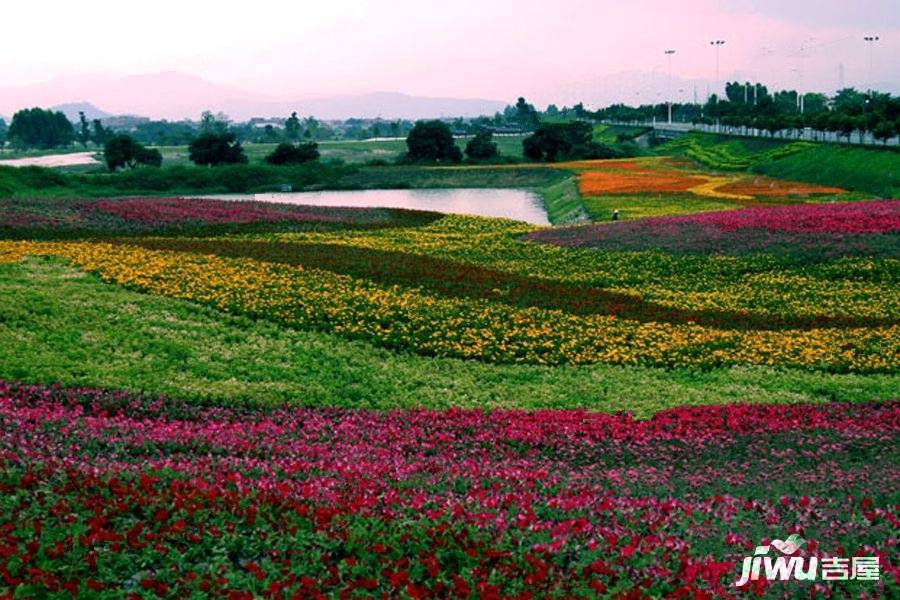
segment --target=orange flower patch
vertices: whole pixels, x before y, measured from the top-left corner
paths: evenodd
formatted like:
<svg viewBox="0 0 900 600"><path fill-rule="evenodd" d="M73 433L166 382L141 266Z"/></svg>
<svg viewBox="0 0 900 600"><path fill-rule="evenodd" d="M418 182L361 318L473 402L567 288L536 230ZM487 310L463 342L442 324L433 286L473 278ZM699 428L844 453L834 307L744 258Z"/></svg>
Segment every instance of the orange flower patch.
<svg viewBox="0 0 900 600"><path fill-rule="evenodd" d="M599 159L595 160L586 160L562 162L553 164L552 167L559 168L585 170L595 170L600 169L614 171L647 171L647 165L649 161L646 159L641 160L631 159Z"/></svg>
<svg viewBox="0 0 900 600"><path fill-rule="evenodd" d="M580 175L578 184L580 193L585 196L608 194L648 193L668 193L687 192L692 188L706 182L707 178L688 175L677 171L644 169L627 172L616 172L596 170L585 171Z"/></svg>
<svg viewBox="0 0 900 600"><path fill-rule="evenodd" d="M799 196L821 194L836 194L845 193L843 189L835 187L830 187L801 182L774 179L766 177L754 177L738 180L718 187L717 191L735 195L774 197Z"/></svg>

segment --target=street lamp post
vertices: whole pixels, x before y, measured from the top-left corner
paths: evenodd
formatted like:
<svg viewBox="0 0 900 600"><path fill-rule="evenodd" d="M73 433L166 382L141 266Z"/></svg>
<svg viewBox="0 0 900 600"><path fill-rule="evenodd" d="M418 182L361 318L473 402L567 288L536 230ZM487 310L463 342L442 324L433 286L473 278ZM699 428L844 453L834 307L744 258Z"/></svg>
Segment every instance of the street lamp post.
<svg viewBox="0 0 900 600"><path fill-rule="evenodd" d="M668 113L668 123L672 124L672 102L671 98L672 94L672 56L676 51L672 49L664 50L668 60L668 79L667 88L668 86L667 95L668 99L667 103Z"/></svg>
<svg viewBox="0 0 900 600"><path fill-rule="evenodd" d="M725 40L717 40L719 39L710 41L710 45L715 47L716 55L716 65L715 78L716 88L719 89L719 51L721 46L725 44ZM717 104L720 96L717 90L716 94Z"/></svg>
<svg viewBox="0 0 900 600"><path fill-rule="evenodd" d="M873 84L872 80L873 48L874 44L880 40L880 36L865 36L863 38L867 45L868 49L868 76L869 94L871 95Z"/></svg>
<svg viewBox="0 0 900 600"><path fill-rule="evenodd" d="M721 46L725 44L724 40L719 39L710 41L710 45L715 47L716 55L716 70L715 74L716 96L716 104L719 104L720 93L721 91L719 79L719 51ZM719 118L717 114L716 119L716 132L720 131L719 122Z"/></svg>

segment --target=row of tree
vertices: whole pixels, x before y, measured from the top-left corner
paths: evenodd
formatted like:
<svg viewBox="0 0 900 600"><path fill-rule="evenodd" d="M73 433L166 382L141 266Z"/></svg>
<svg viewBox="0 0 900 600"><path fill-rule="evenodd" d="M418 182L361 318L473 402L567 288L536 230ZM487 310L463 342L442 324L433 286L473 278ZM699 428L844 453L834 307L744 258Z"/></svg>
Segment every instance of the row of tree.
<svg viewBox="0 0 900 600"><path fill-rule="evenodd" d="M538 120L533 122L534 132L522 141L524 155L531 160L552 162L560 160L574 160L624 157L629 154L627 147L597 143L594 139L593 126L586 121L546 122ZM407 162L458 163L463 159L463 153L457 145L450 127L443 121L434 120L417 122L406 139L408 149L405 158ZM490 131L481 131L469 140L465 147L465 155L470 162L494 162L500 157L497 146Z"/></svg>
<svg viewBox="0 0 900 600"><path fill-rule="evenodd" d="M768 131L773 134L780 131L795 131L807 128L838 133L849 139L852 132L871 132L876 139L886 141L900 133L900 97L880 92L861 92L851 88L842 89L831 97L818 93L801 94L794 90L782 90L771 93L764 84L728 82L723 98L712 95L705 104L673 104L673 120L696 123L718 123L730 127L742 127ZM618 104L593 112L580 110L586 118L629 122L636 121L663 120L667 118L668 105L663 103L634 107Z"/></svg>
<svg viewBox="0 0 900 600"><path fill-rule="evenodd" d="M211 167L229 164L246 164L248 160L242 145L232 131L208 131L195 138L189 145L189 159L197 165ZM140 165L160 167L162 163L162 155L158 149L146 147L128 134L114 134L104 143L104 157L107 167L112 171L127 167L133 169ZM285 142L278 145L265 159L267 163L274 165L294 165L316 160L320 157L316 141L294 144Z"/></svg>

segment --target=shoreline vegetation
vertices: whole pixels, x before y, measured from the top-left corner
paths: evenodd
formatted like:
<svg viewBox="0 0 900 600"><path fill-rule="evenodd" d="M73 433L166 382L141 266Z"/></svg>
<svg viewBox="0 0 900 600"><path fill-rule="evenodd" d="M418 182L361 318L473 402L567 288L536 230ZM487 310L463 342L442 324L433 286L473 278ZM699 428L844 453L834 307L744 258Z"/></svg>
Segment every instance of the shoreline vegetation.
<svg viewBox="0 0 900 600"><path fill-rule="evenodd" d="M324 159L298 165L274 166L255 162L211 168L167 163L173 149L165 150L162 168L146 167L112 173L98 169L61 169L0 166L0 198L20 202L99 197L196 195L277 192L288 188L294 191L457 188L520 188L533 191L543 199L550 222L555 225L608 220L614 209L622 209L625 217L653 216L661 210L678 211L678 206L664 207L671 194L641 193L623 197L614 194L594 195L579 192L580 171L577 163L487 163L444 166L413 164L390 164L380 160L358 163ZM889 198L900 195L900 153L883 149L842 147L828 144L804 143L801 148L779 153L778 148L791 148L792 142L767 141L763 150L759 140L743 140L707 134L692 134L653 148L652 155L681 158L675 168L720 177L774 177L842 188L854 194L851 200L873 197ZM718 197L688 197L679 202L689 210L717 210L732 207L725 195Z"/></svg>

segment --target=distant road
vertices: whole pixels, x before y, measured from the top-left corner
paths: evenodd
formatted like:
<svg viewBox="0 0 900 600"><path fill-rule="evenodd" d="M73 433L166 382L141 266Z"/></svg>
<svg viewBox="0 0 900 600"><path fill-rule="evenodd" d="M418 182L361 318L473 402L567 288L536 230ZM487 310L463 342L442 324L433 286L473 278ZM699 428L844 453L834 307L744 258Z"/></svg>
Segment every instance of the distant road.
<svg viewBox="0 0 900 600"><path fill-rule="evenodd" d="M23 167L29 166L50 167L61 167L99 164L94 152L79 152L77 153L67 153L12 159L0 160L0 166Z"/></svg>
<svg viewBox="0 0 900 600"><path fill-rule="evenodd" d="M780 130L773 135L766 130L744 127L730 127L723 125L711 125L675 122L669 123L662 121L640 122L623 122L603 121L608 124L635 127L650 127L663 137L669 136L674 137L693 131L739 136L791 140L801 140L847 144L847 138L835 132L820 131L809 128L799 130ZM853 132L850 137L850 143L854 145L866 145L881 146L886 145L881 141L876 139L869 133L864 133L860 139L860 132ZM888 146L895 146L900 145L900 135L886 141Z"/></svg>

